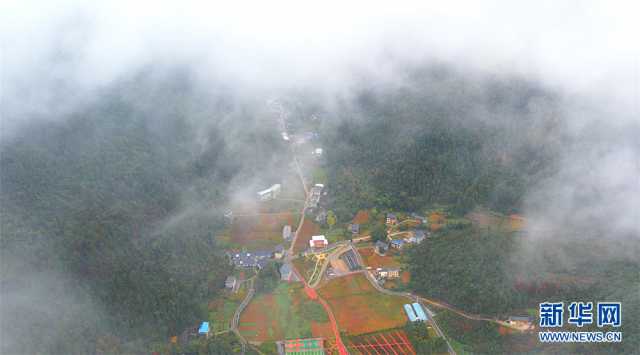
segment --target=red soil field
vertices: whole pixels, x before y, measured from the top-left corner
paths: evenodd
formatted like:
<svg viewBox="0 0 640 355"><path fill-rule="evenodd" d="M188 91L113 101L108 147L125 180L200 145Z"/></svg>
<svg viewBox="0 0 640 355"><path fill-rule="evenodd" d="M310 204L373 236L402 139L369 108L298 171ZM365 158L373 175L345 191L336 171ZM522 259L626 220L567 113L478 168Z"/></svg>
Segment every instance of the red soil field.
<svg viewBox="0 0 640 355"><path fill-rule="evenodd" d="M305 219L298 235L296 242L294 246L294 254L305 250L309 248L309 242L312 236L319 234L320 228L317 224L305 218Z"/></svg>
<svg viewBox="0 0 640 355"><path fill-rule="evenodd" d="M400 263L391 256L387 255L383 256L376 254L373 247L366 247L364 248L359 248L358 251L362 257L366 265L371 267L375 269L379 267L400 267Z"/></svg>
<svg viewBox="0 0 640 355"><path fill-rule="evenodd" d="M351 354L360 354L364 355L379 354L415 355L416 353L404 330L393 330L391 331L373 334L369 334L354 338L348 346L348 348Z"/></svg>
<svg viewBox="0 0 640 355"><path fill-rule="evenodd" d="M318 290L320 295L328 302L334 313L341 331L345 331L351 335L355 335L374 332L386 329L401 327L407 322L402 306L406 302L403 298L390 296L379 293L362 274L355 274L334 279Z"/></svg>
<svg viewBox="0 0 640 355"><path fill-rule="evenodd" d="M259 303L257 300L253 300L242 313L239 330L244 333L247 338L253 341L267 341L275 339L282 339L283 335L283 332L275 320L275 318L268 317L265 310L272 309L275 305L275 301L273 295L267 295L261 297ZM268 334L270 329L272 335Z"/></svg>
<svg viewBox="0 0 640 355"><path fill-rule="evenodd" d="M355 216L352 221L352 223L357 224L364 224L368 222L369 220L369 212L366 210L359 210Z"/></svg>

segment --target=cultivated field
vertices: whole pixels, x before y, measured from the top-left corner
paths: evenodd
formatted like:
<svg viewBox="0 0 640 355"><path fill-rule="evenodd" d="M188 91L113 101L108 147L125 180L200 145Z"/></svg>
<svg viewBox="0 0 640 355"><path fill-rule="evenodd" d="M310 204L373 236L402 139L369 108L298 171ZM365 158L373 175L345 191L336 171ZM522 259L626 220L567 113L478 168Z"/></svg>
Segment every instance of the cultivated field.
<svg viewBox="0 0 640 355"><path fill-rule="evenodd" d="M326 315L321 305L308 299L305 294L301 283L281 283L272 293L257 295L241 315L239 330L250 341L264 342L303 337L309 337L315 334L325 334L325 328L330 329Z"/></svg>
<svg viewBox="0 0 640 355"><path fill-rule="evenodd" d="M367 355L374 354L416 355L416 353L404 330L397 329L388 331L362 335L361 336L351 337L348 342L347 346L351 354Z"/></svg>
<svg viewBox="0 0 640 355"><path fill-rule="evenodd" d="M386 256L381 256L375 253L373 247L365 247L357 249L362 257L365 265L373 268L400 267L400 263L395 256L389 255L395 253L391 249Z"/></svg>
<svg viewBox="0 0 640 355"><path fill-rule="evenodd" d="M341 331L345 331L350 335L359 335L402 326L407 322L402 306L407 301L403 298L385 295L378 292L361 273L333 279L318 290L319 294L329 303L335 315Z"/></svg>

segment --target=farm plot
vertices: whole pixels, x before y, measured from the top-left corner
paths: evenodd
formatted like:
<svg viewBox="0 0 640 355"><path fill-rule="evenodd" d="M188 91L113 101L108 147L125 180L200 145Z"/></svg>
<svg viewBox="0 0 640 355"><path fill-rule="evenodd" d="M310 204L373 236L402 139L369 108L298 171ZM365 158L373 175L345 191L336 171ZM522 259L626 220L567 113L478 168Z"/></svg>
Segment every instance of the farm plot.
<svg viewBox="0 0 640 355"><path fill-rule="evenodd" d="M368 355L372 354L379 355L383 354L406 355L415 355L416 353L411 343L403 330L391 330L391 331L368 334L350 338L347 347L351 354L355 354Z"/></svg>
<svg viewBox="0 0 640 355"><path fill-rule="evenodd" d="M239 327L240 332L250 341L262 342L286 339L310 337L315 333L321 333L328 321L326 314L320 304L307 299L304 293L303 286L299 283L292 284L282 283L272 293L258 295L249 305L241 315Z"/></svg>
<svg viewBox="0 0 640 355"><path fill-rule="evenodd" d="M245 248L250 251L265 249L272 249L277 245L283 243L282 236L282 227L287 224L291 225L295 223L295 218L293 214L288 212L277 214L272 214L245 216L236 217L233 222L231 229L231 238L230 242L235 246Z"/></svg>
<svg viewBox="0 0 640 355"><path fill-rule="evenodd" d="M406 300L400 297L389 296L379 293L362 274L354 274L349 276L333 279L318 290L320 294L330 305L336 317L340 329L351 335L360 335L403 326L407 321L402 307Z"/></svg>
<svg viewBox="0 0 640 355"><path fill-rule="evenodd" d="M311 221L307 218L305 218L294 246L294 254L305 250L309 248L309 242L312 236L319 234L320 228L317 224Z"/></svg>
<svg viewBox="0 0 640 355"><path fill-rule="evenodd" d="M396 257L389 255L381 256L375 253L373 247L366 247L362 248L359 248L358 251L362 257L365 264L370 267L375 268L379 268L392 267L390 268L400 267L401 263L397 259ZM394 251L389 251L390 254Z"/></svg>

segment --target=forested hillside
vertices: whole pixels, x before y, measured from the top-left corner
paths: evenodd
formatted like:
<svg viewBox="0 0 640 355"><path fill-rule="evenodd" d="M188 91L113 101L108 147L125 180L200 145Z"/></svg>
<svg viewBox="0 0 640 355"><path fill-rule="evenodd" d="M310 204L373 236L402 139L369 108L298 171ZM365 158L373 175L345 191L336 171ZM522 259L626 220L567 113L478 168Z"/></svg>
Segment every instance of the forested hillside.
<svg viewBox="0 0 640 355"><path fill-rule="evenodd" d="M359 208L377 206L409 210L435 203L452 203L461 210L467 210L478 204L502 211L511 212L519 209L528 184L543 174L552 165L558 138L553 129L559 125L558 117L557 98L534 84L517 78L468 77L444 67L437 66L407 71L397 85L363 84L353 100L342 101L332 115L338 116L325 124L324 144L328 147L327 158L330 180L341 214L352 213Z"/></svg>
<svg viewBox="0 0 640 355"><path fill-rule="evenodd" d="M222 89L212 93L203 91L188 72L173 68L159 75L153 69L103 89L96 100L70 116L33 122L3 143L0 165L1 179L1 238L3 333L12 335L2 341L3 353L94 353L97 344L115 342L134 352L148 351L145 343L154 340L164 340L201 320L207 310L202 307L221 287L227 268L213 237L222 224L222 212L229 195L228 188L233 179L258 175L278 153L277 131L255 124L258 115L247 102L239 109L233 95Z"/></svg>

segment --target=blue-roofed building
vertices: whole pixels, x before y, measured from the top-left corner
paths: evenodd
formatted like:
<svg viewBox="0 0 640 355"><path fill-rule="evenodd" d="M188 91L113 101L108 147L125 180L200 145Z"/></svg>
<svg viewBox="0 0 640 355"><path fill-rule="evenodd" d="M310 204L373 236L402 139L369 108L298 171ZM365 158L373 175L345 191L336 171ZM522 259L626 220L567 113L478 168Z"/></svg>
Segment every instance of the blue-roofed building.
<svg viewBox="0 0 640 355"><path fill-rule="evenodd" d="M417 315L418 320L423 321L427 321L428 319L428 317L425 312L423 308L418 302L412 304L413 309L415 310L415 314Z"/></svg>
<svg viewBox="0 0 640 355"><path fill-rule="evenodd" d="M392 248L398 249L402 249L404 247L405 241L401 239L396 239L398 240L392 240L390 244Z"/></svg>
<svg viewBox="0 0 640 355"><path fill-rule="evenodd" d="M210 331L209 322L202 322L198 330L198 335L208 337Z"/></svg>
<svg viewBox="0 0 640 355"><path fill-rule="evenodd" d="M410 304L405 304L404 307L405 312L407 315L410 321L413 322L417 321L418 319L413 309Z"/></svg>

